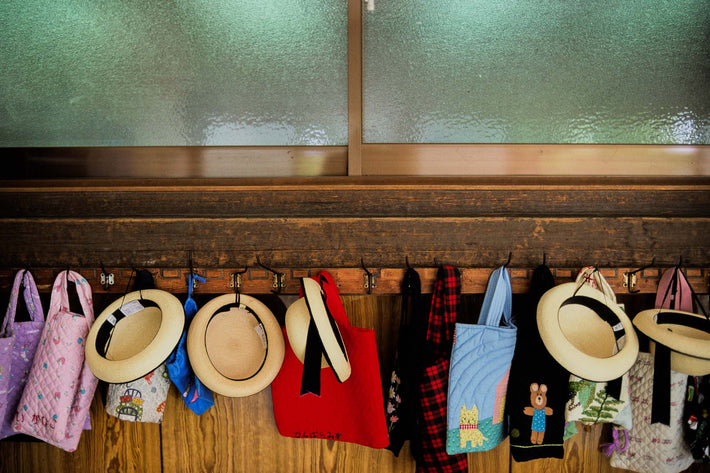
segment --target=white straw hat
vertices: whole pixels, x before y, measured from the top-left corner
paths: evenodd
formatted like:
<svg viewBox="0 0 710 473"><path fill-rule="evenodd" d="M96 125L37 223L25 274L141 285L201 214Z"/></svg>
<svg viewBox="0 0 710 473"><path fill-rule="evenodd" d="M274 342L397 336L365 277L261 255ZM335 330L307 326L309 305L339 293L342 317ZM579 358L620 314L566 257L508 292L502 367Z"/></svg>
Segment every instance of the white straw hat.
<svg viewBox="0 0 710 473"><path fill-rule="evenodd" d="M710 374L710 321L704 316L690 312L657 308L640 312L633 320L634 325L643 333L651 339L650 347L653 354L655 351L655 343L661 344L671 349L671 370L694 376L702 376Z"/></svg>
<svg viewBox="0 0 710 473"><path fill-rule="evenodd" d="M146 375L165 362L177 344L183 332L185 317L182 305L176 297L165 291L154 289L147 289L129 293L113 302L101 313L92 326L87 337L85 353L88 366L96 377L110 383L123 383L135 380Z"/></svg>
<svg viewBox="0 0 710 473"><path fill-rule="evenodd" d="M308 335L311 319L314 322L323 347L323 355L321 359L321 368L326 368L329 360L338 381L343 382L349 378L351 373L351 367L347 352L337 325L333 319L329 316L327 306L323 297L320 285L314 280L310 278L302 278L302 285L304 292L304 297L297 300L287 309L285 321L287 337L296 357L303 363L305 358Z"/></svg>
<svg viewBox="0 0 710 473"><path fill-rule="evenodd" d="M211 300L198 311L190 325L187 338L187 348L189 360L196 375L210 390L222 395L232 397L244 397L260 392L270 384L278 373L284 360L285 348L283 334L278 322L271 311L260 301L247 295L228 294L217 297Z"/></svg>
<svg viewBox="0 0 710 473"><path fill-rule="evenodd" d="M551 289L545 293L538 304L537 321L541 337L550 354L564 367L575 375L588 380L600 382L616 379L628 371L638 357L639 343L631 321L616 303L605 297L604 293L585 284L565 283Z"/></svg>

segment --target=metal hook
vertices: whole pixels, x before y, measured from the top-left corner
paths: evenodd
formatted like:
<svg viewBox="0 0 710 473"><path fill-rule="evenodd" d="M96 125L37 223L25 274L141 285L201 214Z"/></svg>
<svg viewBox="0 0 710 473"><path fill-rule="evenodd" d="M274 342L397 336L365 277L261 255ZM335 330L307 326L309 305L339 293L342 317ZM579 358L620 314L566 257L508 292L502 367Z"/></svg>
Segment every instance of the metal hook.
<svg viewBox="0 0 710 473"><path fill-rule="evenodd" d="M512 252L509 252L507 260L504 264L503 266L507 268L510 263L512 256Z"/></svg>
<svg viewBox="0 0 710 473"><path fill-rule="evenodd" d="M364 280L364 288L366 288L368 294L372 294L372 288L376 286L376 282L375 275L368 270L365 265L362 257L361 260L361 268L365 271Z"/></svg>
<svg viewBox="0 0 710 473"><path fill-rule="evenodd" d="M286 287L285 274L276 271L260 262L259 256L256 257L257 266L258 265L263 268L272 273L273 277L272 287L276 289L271 292L275 294L280 294L282 289Z"/></svg>
<svg viewBox="0 0 710 473"><path fill-rule="evenodd" d="M543 260L542 265L546 265L546 252L543 252Z"/></svg>
<svg viewBox="0 0 710 473"><path fill-rule="evenodd" d="M102 261L100 261L100 266L102 271L100 275L100 282L102 286L105 291L109 291L111 286L114 284L114 277L113 273L108 273L106 270Z"/></svg>
<svg viewBox="0 0 710 473"><path fill-rule="evenodd" d="M192 275L199 275L195 270L194 268L192 256L192 250L188 250L188 256L189 274ZM193 289L197 289L199 285L197 279L193 277L192 280L192 287Z"/></svg>
<svg viewBox="0 0 710 473"><path fill-rule="evenodd" d="M654 265L655 261L655 257L653 257L651 263L648 264L637 269L636 270L624 273L622 286L627 288L628 292L633 294L641 291L632 289L636 286L637 280L636 274Z"/></svg>
<svg viewBox="0 0 710 473"><path fill-rule="evenodd" d="M407 269L412 270L413 268L410 264L408 259L408 255L406 255L405 258L405 262Z"/></svg>
<svg viewBox="0 0 710 473"><path fill-rule="evenodd" d="M245 269L241 271L238 271L230 273L230 278L229 287L234 289L238 293L241 286L241 275L246 273L248 271L248 267L245 267Z"/></svg>

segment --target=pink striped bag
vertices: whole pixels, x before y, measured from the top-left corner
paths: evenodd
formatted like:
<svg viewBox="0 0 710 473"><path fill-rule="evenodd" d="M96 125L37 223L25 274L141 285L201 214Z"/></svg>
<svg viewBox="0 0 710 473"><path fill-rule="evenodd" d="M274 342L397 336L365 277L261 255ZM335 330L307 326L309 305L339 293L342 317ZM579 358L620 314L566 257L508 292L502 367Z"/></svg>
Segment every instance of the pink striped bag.
<svg viewBox="0 0 710 473"><path fill-rule="evenodd" d="M53 287L50 305L40 343L33 362L29 378L18 407L13 427L15 431L27 434L68 451L76 450L85 423L88 419L91 402L99 380L93 375L84 359L85 340L94 319L91 288L86 280L78 273L68 270L58 274ZM75 286L83 314L70 311L67 286Z"/></svg>

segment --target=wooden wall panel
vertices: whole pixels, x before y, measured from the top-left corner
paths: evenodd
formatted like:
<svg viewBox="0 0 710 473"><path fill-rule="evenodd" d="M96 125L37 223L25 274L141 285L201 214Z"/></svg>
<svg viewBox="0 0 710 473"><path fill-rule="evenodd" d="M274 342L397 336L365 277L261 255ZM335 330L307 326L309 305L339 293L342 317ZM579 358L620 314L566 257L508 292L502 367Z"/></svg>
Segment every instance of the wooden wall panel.
<svg viewBox="0 0 710 473"><path fill-rule="evenodd" d="M401 267L406 255L414 265L429 265L435 260L462 267L495 267L505 262L510 251L514 256L513 264L518 267L535 267L546 252L549 263L559 267L579 267L592 263L601 267L629 267L646 264L655 256L658 266L670 266L677 263L680 255L690 265L698 267L710 261L710 248L705 240L710 231L710 218L513 218L493 217L457 218L293 218L93 219L4 219L0 228L3 250L0 254L0 267L67 267L97 267L101 260L109 267L184 267L187 252L191 250L202 265L209 267L241 267L258 257L276 267L359 267L362 259L371 267Z"/></svg>

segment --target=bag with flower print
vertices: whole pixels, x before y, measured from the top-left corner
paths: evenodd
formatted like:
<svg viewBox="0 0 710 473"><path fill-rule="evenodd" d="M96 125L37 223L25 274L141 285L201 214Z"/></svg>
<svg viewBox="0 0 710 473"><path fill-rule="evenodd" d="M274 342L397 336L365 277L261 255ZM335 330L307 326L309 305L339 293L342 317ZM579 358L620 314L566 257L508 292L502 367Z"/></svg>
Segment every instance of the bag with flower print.
<svg viewBox="0 0 710 473"><path fill-rule="evenodd" d="M419 275L414 269L410 268L405 273L402 283L402 302L399 335L389 390L386 394L387 400L385 410L390 443L387 448L397 456L406 440L412 440L411 446L416 444L417 427L415 407L416 403L418 381L422 364L420 359L426 339L426 320L421 301L421 284Z"/></svg>
<svg viewBox="0 0 710 473"><path fill-rule="evenodd" d="M60 273L54 282L49 310L40 341L32 366L29 377L18 406L13 427L15 431L27 434L67 451L76 450L83 429L88 419L90 406L98 381L85 362L84 354L86 337L94 318L91 289L86 279L76 272L67 270ZM69 290L77 292L80 307L70 307Z"/></svg>

